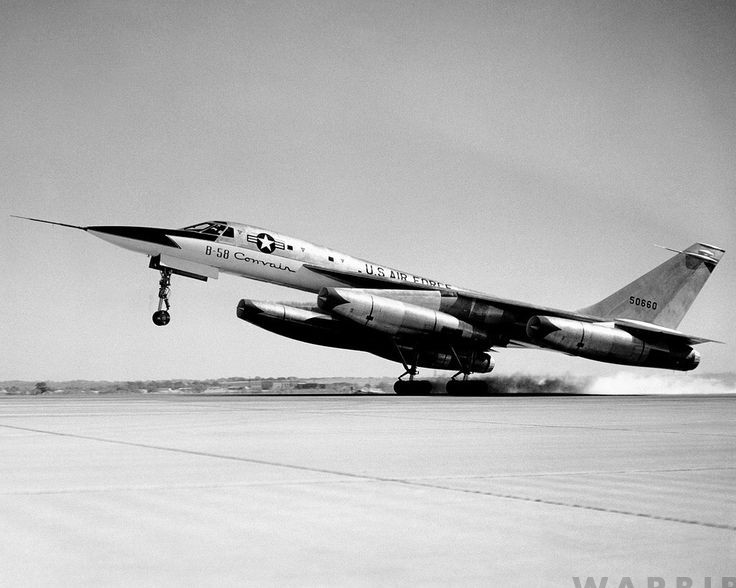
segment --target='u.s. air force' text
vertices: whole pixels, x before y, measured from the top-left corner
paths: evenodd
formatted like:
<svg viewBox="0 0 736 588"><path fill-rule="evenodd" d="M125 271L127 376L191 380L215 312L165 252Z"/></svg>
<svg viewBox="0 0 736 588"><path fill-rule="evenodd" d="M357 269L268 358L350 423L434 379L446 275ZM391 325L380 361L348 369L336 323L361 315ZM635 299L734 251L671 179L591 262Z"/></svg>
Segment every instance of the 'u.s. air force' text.
<svg viewBox="0 0 736 588"><path fill-rule="evenodd" d="M431 287L445 289L454 289L451 285L418 276L411 275L388 268L383 267L368 263L365 263L365 273L369 275L375 275L379 277L395 280L412 282L418 284L426 285Z"/></svg>

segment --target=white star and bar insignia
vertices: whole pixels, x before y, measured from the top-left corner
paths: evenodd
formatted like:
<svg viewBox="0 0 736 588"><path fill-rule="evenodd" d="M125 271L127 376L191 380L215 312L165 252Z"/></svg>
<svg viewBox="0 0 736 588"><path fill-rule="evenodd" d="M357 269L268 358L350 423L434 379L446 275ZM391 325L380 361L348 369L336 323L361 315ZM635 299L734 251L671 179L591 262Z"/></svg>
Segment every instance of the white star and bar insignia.
<svg viewBox="0 0 736 588"><path fill-rule="evenodd" d="M281 241L275 239L266 233L260 233L256 235L250 234L247 235L247 242L255 244L259 250L265 253L272 254L276 249L285 250L285 244Z"/></svg>

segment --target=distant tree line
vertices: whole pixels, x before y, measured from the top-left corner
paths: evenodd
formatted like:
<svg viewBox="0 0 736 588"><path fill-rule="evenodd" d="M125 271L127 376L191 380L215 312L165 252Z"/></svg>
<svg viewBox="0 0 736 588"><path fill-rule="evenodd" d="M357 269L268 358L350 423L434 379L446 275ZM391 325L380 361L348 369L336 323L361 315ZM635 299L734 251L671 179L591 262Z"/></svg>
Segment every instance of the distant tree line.
<svg viewBox="0 0 736 588"><path fill-rule="evenodd" d="M140 394L166 392L197 394L210 390L229 393L288 393L292 391L325 391L329 393L354 393L364 389L379 390L390 393L393 387L394 378L379 377L350 379L321 378L260 378L227 377L201 380L178 379L122 381L118 382L77 380L65 382L0 382L0 391L12 395L46 395L51 393L122 394ZM585 378L563 377L545 377L517 374L508 376L496 375L483 378L488 383L488 392L493 395L559 395L584 393L588 382ZM435 378L439 390L444 384L444 378Z"/></svg>

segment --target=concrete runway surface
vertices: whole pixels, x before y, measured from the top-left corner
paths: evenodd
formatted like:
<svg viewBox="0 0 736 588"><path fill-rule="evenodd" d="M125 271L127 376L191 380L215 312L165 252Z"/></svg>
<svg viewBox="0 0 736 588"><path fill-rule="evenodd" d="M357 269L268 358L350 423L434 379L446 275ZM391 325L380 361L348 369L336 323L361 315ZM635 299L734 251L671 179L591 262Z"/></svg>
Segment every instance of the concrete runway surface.
<svg viewBox="0 0 736 588"><path fill-rule="evenodd" d="M696 588L709 576L715 588L724 576L736 576L736 397L571 397L479 398L374 396L230 397L174 396L84 397L0 397L0 585L107 586L283 585L302 586L404 585L575 586L573 578L608 577L608 587L629 576L634 586L646 586L648 577L659 577L674 588L677 577L691 577Z"/></svg>

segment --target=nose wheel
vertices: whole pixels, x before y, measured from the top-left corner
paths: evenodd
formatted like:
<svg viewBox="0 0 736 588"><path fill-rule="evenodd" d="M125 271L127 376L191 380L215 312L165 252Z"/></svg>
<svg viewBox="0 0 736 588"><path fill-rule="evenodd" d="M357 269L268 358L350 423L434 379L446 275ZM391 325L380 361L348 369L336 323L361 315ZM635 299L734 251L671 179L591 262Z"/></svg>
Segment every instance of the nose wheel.
<svg viewBox="0 0 736 588"><path fill-rule="evenodd" d="M163 326L167 325L170 321L170 313L165 310L161 310L153 313L152 318L153 323L158 326Z"/></svg>
<svg viewBox="0 0 736 588"><path fill-rule="evenodd" d="M170 313L168 312L170 308L169 296L172 270L168 268L163 268L160 270L161 278L159 282L159 287L158 298L159 296L158 310L152 314L152 319L153 323L158 326L166 326L170 321Z"/></svg>

